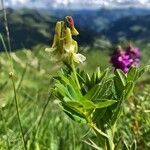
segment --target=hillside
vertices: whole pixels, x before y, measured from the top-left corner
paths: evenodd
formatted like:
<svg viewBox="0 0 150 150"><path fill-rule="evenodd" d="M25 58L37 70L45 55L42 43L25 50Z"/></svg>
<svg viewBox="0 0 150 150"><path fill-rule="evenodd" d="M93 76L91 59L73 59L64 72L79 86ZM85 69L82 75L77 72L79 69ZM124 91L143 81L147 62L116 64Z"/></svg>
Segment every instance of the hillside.
<svg viewBox="0 0 150 150"><path fill-rule="evenodd" d="M105 9L97 10L63 10L59 9L50 11L41 9L42 10L24 9L20 9L16 10L12 9L7 9L7 13L8 23L10 34L12 49L26 48L30 48L40 43L46 44L50 44L52 41L53 31L55 24L56 20L61 19L65 16L69 15L73 16L77 28L81 34L77 38L77 39L81 45L89 45L93 46L96 40L101 38L109 40L111 42L117 42L126 39L135 41L136 40L149 41L150 39L149 29L150 19L150 10L136 9L128 9L128 11L120 9L109 10ZM6 34L4 25L3 20L3 16L1 12L0 17L0 22L3 22L0 25L0 31L6 41ZM2 44L0 44L0 50L3 50Z"/></svg>
<svg viewBox="0 0 150 150"><path fill-rule="evenodd" d="M125 38L129 40L134 40L132 41L139 40L146 42L149 42L150 40L150 27L149 29L150 21L150 15L146 15L144 16L133 16L121 18L111 24L109 29L103 31L103 35L104 33L110 40L114 41L118 41L118 39Z"/></svg>
<svg viewBox="0 0 150 150"><path fill-rule="evenodd" d="M10 37L11 41L12 49L25 48L29 48L40 43L42 43L49 44L51 37L52 39L50 32L51 34L53 30L51 29L55 26L52 26L56 21L55 17L53 17L49 14L44 14L44 15L35 10L27 10L29 11L23 10L15 11L11 9L8 9L7 12L8 25L10 33ZM6 40L6 36L5 30L4 23L0 25L0 33L2 33ZM2 14L1 13L0 20L1 21L3 22ZM2 49L2 45L0 45L0 49Z"/></svg>

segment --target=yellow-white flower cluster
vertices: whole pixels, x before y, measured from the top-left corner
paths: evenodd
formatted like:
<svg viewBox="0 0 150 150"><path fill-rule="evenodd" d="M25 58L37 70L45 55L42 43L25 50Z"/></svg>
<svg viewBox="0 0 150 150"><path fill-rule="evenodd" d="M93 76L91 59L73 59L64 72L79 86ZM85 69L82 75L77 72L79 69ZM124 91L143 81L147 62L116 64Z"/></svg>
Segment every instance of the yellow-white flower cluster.
<svg viewBox="0 0 150 150"><path fill-rule="evenodd" d="M75 36L79 34L77 30L75 29L74 24L72 17L68 16L64 19L66 19L66 21L59 21L56 23L54 39L53 38L53 43L51 48L46 48L46 51L50 52L54 54L56 59L59 61L63 61L68 63L72 63L72 61L76 62L77 63L83 63L86 59L86 57L79 53L78 52L78 44L72 37L74 34Z"/></svg>

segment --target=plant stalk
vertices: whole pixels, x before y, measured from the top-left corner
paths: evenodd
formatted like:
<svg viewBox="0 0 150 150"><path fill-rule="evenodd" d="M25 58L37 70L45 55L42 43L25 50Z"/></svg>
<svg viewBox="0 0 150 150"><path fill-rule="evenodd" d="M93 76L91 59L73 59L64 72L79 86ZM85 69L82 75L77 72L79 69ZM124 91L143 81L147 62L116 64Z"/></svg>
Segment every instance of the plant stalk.
<svg viewBox="0 0 150 150"><path fill-rule="evenodd" d="M75 67L73 60L72 58L72 70L75 77L75 79L79 89L81 89L77 75Z"/></svg>
<svg viewBox="0 0 150 150"><path fill-rule="evenodd" d="M21 134L24 147L24 150L27 150L26 144L24 136L23 129L21 122L19 111L19 108L17 96L15 85L13 77L13 75L14 74L10 73L10 77L12 81L13 88L14 92L14 97L16 109L17 116L20 129Z"/></svg>
<svg viewBox="0 0 150 150"><path fill-rule="evenodd" d="M7 36L8 46L9 52L11 52L11 48L10 37L8 25L7 17L6 10L4 4L4 0L1 0L2 7L3 11L4 19L5 28Z"/></svg>

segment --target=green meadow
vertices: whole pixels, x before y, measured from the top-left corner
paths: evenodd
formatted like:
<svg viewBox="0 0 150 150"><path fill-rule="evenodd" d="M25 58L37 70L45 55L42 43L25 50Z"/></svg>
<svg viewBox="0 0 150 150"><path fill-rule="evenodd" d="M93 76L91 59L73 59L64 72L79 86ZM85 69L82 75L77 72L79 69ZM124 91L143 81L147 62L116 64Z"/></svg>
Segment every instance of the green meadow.
<svg viewBox="0 0 150 150"><path fill-rule="evenodd" d="M85 124L76 123L71 120L62 110L57 99L53 97L49 97L51 87L53 84L51 80L53 74L54 76L60 68L60 66L55 64L50 60L51 56L45 51L45 45L39 45L30 50L24 49L10 53L11 61L5 52L0 54L0 113L0 149L3 150L9 149L14 150L19 150L23 149L23 143L17 117L15 102L15 98L17 99L19 107L19 112L24 135L25 141L29 150L56 150L60 149L69 150L73 150L94 149L89 147L87 143L89 139L95 140L95 136ZM150 147L149 136L150 131L149 127L150 121L150 107L149 102L150 96L149 92L150 88L150 83L149 74L147 73L138 82L134 94L125 104L123 114L118 123L117 135L115 140L118 141L124 145L123 149L127 149L126 145L130 145L135 142L137 143L139 149L143 148L148 150ZM84 52L87 58L87 62L82 65L81 68L85 68L89 73L93 72L99 65L103 70L106 66L110 66L109 61L109 52L105 52L98 50ZM10 73L13 72L13 78L15 86L15 94Z"/></svg>

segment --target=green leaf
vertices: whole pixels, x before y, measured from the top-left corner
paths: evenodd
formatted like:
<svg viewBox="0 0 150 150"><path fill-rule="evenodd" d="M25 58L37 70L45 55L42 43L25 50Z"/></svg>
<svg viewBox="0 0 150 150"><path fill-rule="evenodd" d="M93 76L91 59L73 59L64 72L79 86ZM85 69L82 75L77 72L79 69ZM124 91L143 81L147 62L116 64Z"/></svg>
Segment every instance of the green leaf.
<svg viewBox="0 0 150 150"><path fill-rule="evenodd" d="M95 104L91 101L87 100L83 100L85 101L81 101L82 104L85 109L95 109L96 108Z"/></svg>
<svg viewBox="0 0 150 150"><path fill-rule="evenodd" d="M115 69L115 72L114 83L116 93L115 91L116 95L117 93L117 98L121 99L119 98L121 97L126 85L126 76L125 75L121 70L117 69L116 71Z"/></svg>
<svg viewBox="0 0 150 150"><path fill-rule="evenodd" d="M117 104L118 105L116 105L114 110L115 110L113 114L113 116L110 123L112 126L115 124L119 117L122 110L122 106L124 98L124 93L123 91L122 95L119 100Z"/></svg>
<svg viewBox="0 0 150 150"><path fill-rule="evenodd" d="M66 114L72 119L77 121L81 119L83 119L83 117L86 121L89 119L87 119L91 113L96 107L97 106L93 105L95 104L89 101L85 101L81 103L76 101L68 101L68 98L67 101L68 102L62 103L62 105ZM76 119L77 117L77 120Z"/></svg>
<svg viewBox="0 0 150 150"><path fill-rule="evenodd" d="M83 110L84 108L84 110L91 109L95 109L96 108L95 104L90 101L88 101L84 100L83 102L82 100L82 104L80 101L80 103L75 101L71 101L67 102L68 105L75 108Z"/></svg>
<svg viewBox="0 0 150 150"><path fill-rule="evenodd" d="M60 93L63 97L69 96L67 97L72 98L66 87L64 87L64 85L60 83L57 83L55 84L56 88L56 92Z"/></svg>
<svg viewBox="0 0 150 150"><path fill-rule="evenodd" d="M77 100L79 101L82 97L81 91L80 90L77 85L75 81L74 75L72 73L71 75L67 77L61 73L59 75L62 81L64 82L57 84L56 85L57 89L58 87L58 92L59 92L63 93L64 98L65 97L64 93L67 95L72 99Z"/></svg>
<svg viewBox="0 0 150 150"><path fill-rule="evenodd" d="M89 74L87 72L86 75L86 85L89 86L91 82L91 79Z"/></svg>
<svg viewBox="0 0 150 150"><path fill-rule="evenodd" d="M131 67L128 72L127 77L128 82L129 81L133 81L137 80L138 76L138 68L135 67Z"/></svg>
<svg viewBox="0 0 150 150"><path fill-rule="evenodd" d="M108 108L99 108L98 110L98 108L94 111L92 119L94 122L100 121L100 120L104 115L107 109Z"/></svg>
<svg viewBox="0 0 150 150"><path fill-rule="evenodd" d="M82 118L86 119L86 117L83 112L78 109L75 108L71 106L66 103L62 102L64 103L61 103L65 111L69 112L72 116L74 115L79 117Z"/></svg>
<svg viewBox="0 0 150 150"><path fill-rule="evenodd" d="M97 96L100 89L100 85L98 84L96 84L92 89L88 91L86 95L84 97L85 100L89 100L90 101L95 100L93 99Z"/></svg>
<svg viewBox="0 0 150 150"><path fill-rule="evenodd" d="M68 101L65 103L69 106L73 108L82 109L83 107L84 106L80 103L76 101Z"/></svg>
<svg viewBox="0 0 150 150"><path fill-rule="evenodd" d="M125 95L125 99L126 99L132 94L134 87L135 83L131 81L127 83Z"/></svg>
<svg viewBox="0 0 150 150"><path fill-rule="evenodd" d="M123 71L119 69L116 69L115 72L116 78L117 76L120 80L123 86L126 86L126 77Z"/></svg>
<svg viewBox="0 0 150 150"><path fill-rule="evenodd" d="M63 111L73 120L80 123L86 123L87 122L85 118L79 117L78 115L74 115L69 112L65 110Z"/></svg>
<svg viewBox="0 0 150 150"><path fill-rule="evenodd" d="M72 101L71 100L71 99L67 97L65 97L63 98L64 102Z"/></svg>
<svg viewBox="0 0 150 150"><path fill-rule="evenodd" d="M115 92L117 96L117 98L120 98L124 89L124 87L121 83L119 78L115 77L114 78L114 84Z"/></svg>
<svg viewBox="0 0 150 150"><path fill-rule="evenodd" d="M97 67L96 71L96 75L98 79L100 78L101 74L100 67Z"/></svg>
<svg viewBox="0 0 150 150"><path fill-rule="evenodd" d="M139 73L138 78L139 78L146 72L150 70L150 65L148 65L144 67L139 70Z"/></svg>
<svg viewBox="0 0 150 150"><path fill-rule="evenodd" d="M96 84L96 78L97 80L96 75L95 71L92 75L91 79L91 83L92 85Z"/></svg>
<svg viewBox="0 0 150 150"><path fill-rule="evenodd" d="M100 96L102 98L108 96L108 95L111 91L112 83L113 85L113 80L107 80L106 82L101 85L101 90L99 92L98 96Z"/></svg>
<svg viewBox="0 0 150 150"><path fill-rule="evenodd" d="M101 73L100 77L98 79L98 83L102 82L103 81L107 78L109 71L110 71L108 67L107 69L105 69L103 73Z"/></svg>
<svg viewBox="0 0 150 150"><path fill-rule="evenodd" d="M78 86L75 81L75 78L73 74L71 74L71 76L69 78L70 85L72 85L72 87L73 87L77 97L79 98L77 99L81 99L82 98L82 94Z"/></svg>
<svg viewBox="0 0 150 150"><path fill-rule="evenodd" d="M101 101L95 104L96 106L96 108L105 108L112 105L118 101L114 100L102 99Z"/></svg>
<svg viewBox="0 0 150 150"><path fill-rule="evenodd" d="M66 87L68 90L69 94L70 94L72 99L77 100L78 100L78 96L77 96L76 92L72 86L68 85L66 85Z"/></svg>
<svg viewBox="0 0 150 150"><path fill-rule="evenodd" d="M79 72L77 72L77 75L79 79L79 82L86 83L86 73L83 71Z"/></svg>

